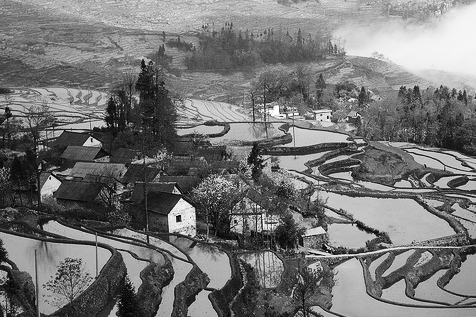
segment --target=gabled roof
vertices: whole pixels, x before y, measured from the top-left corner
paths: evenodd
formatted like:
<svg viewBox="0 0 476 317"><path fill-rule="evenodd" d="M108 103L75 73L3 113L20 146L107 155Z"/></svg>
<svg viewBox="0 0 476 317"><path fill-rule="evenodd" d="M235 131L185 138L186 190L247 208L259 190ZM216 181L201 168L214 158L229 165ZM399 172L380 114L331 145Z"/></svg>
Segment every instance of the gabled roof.
<svg viewBox="0 0 476 317"><path fill-rule="evenodd" d="M332 112L332 110L330 109L319 109L317 110L312 110L313 113L323 113Z"/></svg>
<svg viewBox="0 0 476 317"><path fill-rule="evenodd" d="M62 154L60 158L64 159L76 161L91 162L99 158L109 155L106 151L101 148L97 147L72 146L68 146Z"/></svg>
<svg viewBox="0 0 476 317"><path fill-rule="evenodd" d="M360 113L356 111L350 111L347 116L350 117L354 117L354 118L360 115Z"/></svg>
<svg viewBox="0 0 476 317"><path fill-rule="evenodd" d="M324 228L322 227L317 227L315 228L307 229L304 234L303 237L314 236L319 235L326 234L326 232Z"/></svg>
<svg viewBox="0 0 476 317"><path fill-rule="evenodd" d="M95 200L99 194L102 188L102 184L98 183L91 182L75 181L63 181L63 182L55 193L54 192L54 197L58 199L74 201L83 202L91 202Z"/></svg>
<svg viewBox="0 0 476 317"><path fill-rule="evenodd" d="M183 194L184 193L185 194L189 192L196 186L200 183L201 179L197 176L178 176L160 175L159 182L163 183L164 182L172 182L177 183Z"/></svg>
<svg viewBox="0 0 476 317"><path fill-rule="evenodd" d="M83 133L68 131L63 131L63 133L55 140L54 145L57 146L63 147L72 146L81 146L91 137L97 139L89 134L90 133Z"/></svg>
<svg viewBox="0 0 476 317"><path fill-rule="evenodd" d="M163 215L168 215L173 209L176 205L183 197L180 195L170 193L162 192L150 192L147 196L147 208L149 211Z"/></svg>
<svg viewBox="0 0 476 317"><path fill-rule="evenodd" d="M116 163L96 162L77 162L74 166L71 171L70 176L77 177L86 177L86 175L102 176L109 177L113 177L120 180L124 174L126 170L125 164Z"/></svg>
<svg viewBox="0 0 476 317"><path fill-rule="evenodd" d="M132 164L128 167L127 171L123 177L121 181L122 183L127 184L134 183L140 181L144 182L144 166L139 164ZM157 168L149 167L145 166L145 175L147 182L152 182L159 173L161 171Z"/></svg>
<svg viewBox="0 0 476 317"><path fill-rule="evenodd" d="M110 162L114 163L118 163L129 164L136 159L137 159L138 153L136 150L124 148L120 148L113 152Z"/></svg>
<svg viewBox="0 0 476 317"><path fill-rule="evenodd" d="M58 177L53 174L49 172L41 172L40 177L40 189L42 188L48 179L49 177L53 177L60 181L61 183L61 181Z"/></svg>
<svg viewBox="0 0 476 317"><path fill-rule="evenodd" d="M147 193L155 193L162 192L173 193L174 189L178 187L177 183L171 182L154 182L150 183L147 183ZM140 201L144 199L144 182L136 182L130 200L133 201Z"/></svg>

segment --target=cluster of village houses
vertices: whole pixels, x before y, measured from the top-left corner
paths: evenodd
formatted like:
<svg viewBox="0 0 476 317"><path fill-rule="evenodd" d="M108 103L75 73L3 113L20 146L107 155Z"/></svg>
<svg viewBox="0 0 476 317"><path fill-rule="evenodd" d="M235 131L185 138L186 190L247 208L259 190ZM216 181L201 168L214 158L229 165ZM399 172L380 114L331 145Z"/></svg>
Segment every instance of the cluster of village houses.
<svg viewBox="0 0 476 317"><path fill-rule="evenodd" d="M64 149L61 158L63 162L62 168L42 173L40 187L42 200L53 199L59 204L68 207L87 206L104 206L104 192L114 188L112 203L117 208L128 206L130 210L147 215L149 228L154 231L185 234L191 236L196 236L196 207L187 197L192 188L199 184L201 180L198 173L203 160L212 161L215 168L225 171L238 162L223 159L223 149L216 147L197 149L192 139L183 138L176 146L173 157L166 171L154 167L141 157L139 152L129 149L120 149L111 154L104 150L102 142L89 133L82 133L65 131L55 140L54 145ZM251 189L246 189L231 211L231 231L240 234L250 234L250 232L273 232L280 223L279 217L269 213L269 201ZM303 245L309 247L320 247L327 238L325 230L320 227L308 230L303 238ZM192 147L194 154L190 155ZM146 197L147 203L143 203Z"/></svg>
<svg viewBox="0 0 476 317"><path fill-rule="evenodd" d="M265 108L261 103L256 106L258 110L261 115L265 114L267 118L284 119L307 120L312 120L318 122L332 122L332 109L324 109L312 110L306 113L302 117L299 113L296 107L285 107L280 105L276 102L268 103ZM346 115L345 122L354 124L361 119L361 115L358 111L352 110ZM344 101L344 98L339 98L337 102L340 103L344 103L353 104L357 103L357 98L350 98ZM380 100L378 95L372 95L372 101L376 100Z"/></svg>

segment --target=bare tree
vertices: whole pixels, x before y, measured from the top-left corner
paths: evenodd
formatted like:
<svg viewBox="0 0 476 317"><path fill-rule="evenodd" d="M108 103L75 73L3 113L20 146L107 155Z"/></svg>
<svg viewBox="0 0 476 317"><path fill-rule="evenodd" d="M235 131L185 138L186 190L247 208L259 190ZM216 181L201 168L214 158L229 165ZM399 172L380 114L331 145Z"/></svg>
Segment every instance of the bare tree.
<svg viewBox="0 0 476 317"><path fill-rule="evenodd" d="M82 259L78 258L65 258L58 266L55 276L51 276L50 280L42 286L54 294L51 304L57 307L61 307L68 303L72 306L74 299L85 290L89 287L93 279L85 269Z"/></svg>

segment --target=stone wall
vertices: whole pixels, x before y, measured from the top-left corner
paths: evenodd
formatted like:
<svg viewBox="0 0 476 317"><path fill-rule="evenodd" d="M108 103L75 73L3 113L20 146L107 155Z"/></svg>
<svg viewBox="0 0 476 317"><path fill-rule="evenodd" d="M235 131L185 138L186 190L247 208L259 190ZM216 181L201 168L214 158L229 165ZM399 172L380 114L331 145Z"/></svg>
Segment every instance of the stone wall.
<svg viewBox="0 0 476 317"><path fill-rule="evenodd" d="M89 317L94 316L101 311L113 298L126 274L126 268L121 255L117 250L111 248L112 256L104 266L98 278L81 294L74 300L72 304L68 304L63 307L54 313L49 316L51 317Z"/></svg>
<svg viewBox="0 0 476 317"><path fill-rule="evenodd" d="M210 281L207 275L200 270L197 266L194 266L192 270L187 274L186 279L175 287L174 294L174 306L171 317L187 317L188 310L188 306L192 303L196 295L206 287Z"/></svg>
<svg viewBox="0 0 476 317"><path fill-rule="evenodd" d="M332 142L328 143L322 143L310 146L296 147L297 148L289 147L279 147L267 148L263 149L262 154L267 155L272 155L276 156L283 155L304 155L311 154L343 148L348 148L349 143L337 142Z"/></svg>
<svg viewBox="0 0 476 317"><path fill-rule="evenodd" d="M163 287L169 284L173 277L174 273L171 262L166 255L164 257L166 261L164 265L159 265L156 263L149 264L145 269L141 271L140 275L142 283L137 292L137 299L141 306L142 307L143 317L154 317L162 300L162 296L161 296Z"/></svg>

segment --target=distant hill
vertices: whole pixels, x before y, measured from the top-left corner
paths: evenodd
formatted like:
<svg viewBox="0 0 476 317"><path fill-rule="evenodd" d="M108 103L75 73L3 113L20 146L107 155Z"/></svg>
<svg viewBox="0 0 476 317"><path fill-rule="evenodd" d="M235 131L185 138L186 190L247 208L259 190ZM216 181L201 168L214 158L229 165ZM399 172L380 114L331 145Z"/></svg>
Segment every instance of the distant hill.
<svg viewBox="0 0 476 317"><path fill-rule="evenodd" d="M133 67L137 69L141 58L157 51L159 46L180 35L182 40L197 43L196 32L206 23L212 24L218 31L226 21L231 21L236 29L249 30L256 33L269 28L288 30L292 36L300 27L305 35L320 33L325 34L344 24L358 25L387 19L384 1L352 0L315 0L283 6L275 0L172 0L166 1L144 0L2 0L0 11L0 86L61 86L75 88L91 88L108 90L111 85L120 81L124 70ZM402 85L410 86L418 84L424 87L433 83L431 74L416 75L397 65L369 58L350 56L333 68L334 61L325 61L315 66L316 70L326 69L326 77L331 84L347 78L358 85L375 88L381 91L396 89ZM166 45L166 53L173 57L172 67L176 70L170 74L170 81L178 91L196 98L214 98L225 101L231 96L243 95L247 90L251 81L263 67L257 67L249 71L224 74L187 71L183 62L185 54L177 49Z"/></svg>

